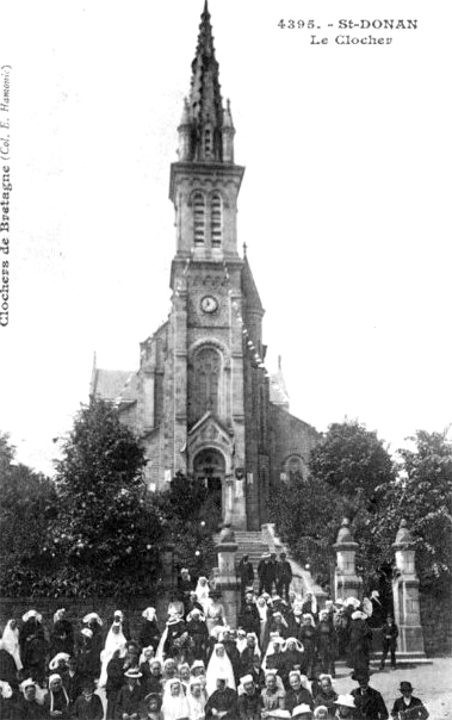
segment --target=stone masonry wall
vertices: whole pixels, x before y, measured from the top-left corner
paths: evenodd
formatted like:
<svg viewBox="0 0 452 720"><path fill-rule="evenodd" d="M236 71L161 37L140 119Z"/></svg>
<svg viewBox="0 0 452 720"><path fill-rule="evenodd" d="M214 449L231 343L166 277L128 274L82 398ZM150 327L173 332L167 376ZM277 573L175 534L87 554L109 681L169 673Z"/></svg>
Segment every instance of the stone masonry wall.
<svg viewBox="0 0 452 720"><path fill-rule="evenodd" d="M421 622L423 629L425 651L428 656L436 655L452 655L452 598L445 596L438 597L432 594L428 594L421 592L420 597Z"/></svg>
<svg viewBox="0 0 452 720"><path fill-rule="evenodd" d="M311 449L318 443L320 435L313 427L294 416L282 408L270 403L269 408L270 450L270 456L272 460L272 484L278 485L283 465L288 456L294 454L301 456L307 466Z"/></svg>

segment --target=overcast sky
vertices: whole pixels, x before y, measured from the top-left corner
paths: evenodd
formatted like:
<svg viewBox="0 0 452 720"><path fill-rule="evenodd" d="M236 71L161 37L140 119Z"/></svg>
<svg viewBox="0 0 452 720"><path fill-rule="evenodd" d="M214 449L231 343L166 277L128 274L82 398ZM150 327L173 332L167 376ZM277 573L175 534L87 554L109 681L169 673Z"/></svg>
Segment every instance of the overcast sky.
<svg viewBox="0 0 452 720"><path fill-rule="evenodd" d="M248 244L248 257L265 307L264 340L268 345L267 368L272 372L281 353L292 412L321 430L345 417L358 418L395 448L418 428L441 430L452 421L451 258L451 198L450 4L329 1L209 0L223 97L230 98L236 131L236 162L247 167L239 199L238 242ZM94 350L100 367L131 370L138 366L140 342L150 335L169 312L169 268L175 249L174 212L168 197L170 163L176 160L177 128L189 82L203 0L105 2L3 2L0 65L11 65L11 170L12 176L10 325L0 329L0 430L10 433L21 461L49 472L57 438L68 430L80 403L87 399ZM337 21L394 18L418 19L417 31L338 30ZM337 35L362 38L393 37L390 45L337 45ZM314 20L321 29L280 29L279 20ZM327 45L310 45L311 35L330 38Z"/></svg>

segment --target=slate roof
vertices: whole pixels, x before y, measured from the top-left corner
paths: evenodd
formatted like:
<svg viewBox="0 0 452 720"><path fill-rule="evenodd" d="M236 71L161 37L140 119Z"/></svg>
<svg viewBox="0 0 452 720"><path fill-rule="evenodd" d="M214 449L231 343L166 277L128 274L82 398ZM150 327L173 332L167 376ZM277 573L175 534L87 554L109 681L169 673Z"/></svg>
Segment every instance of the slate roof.
<svg viewBox="0 0 452 720"><path fill-rule="evenodd" d="M244 264L242 269L241 278L242 291L246 299L247 307L263 311L263 308L259 293L246 255L244 256Z"/></svg>
<svg viewBox="0 0 452 720"><path fill-rule="evenodd" d="M130 401L136 398L136 371L109 370L95 369L92 383L91 394L96 397L111 401L116 401L120 395L122 400Z"/></svg>

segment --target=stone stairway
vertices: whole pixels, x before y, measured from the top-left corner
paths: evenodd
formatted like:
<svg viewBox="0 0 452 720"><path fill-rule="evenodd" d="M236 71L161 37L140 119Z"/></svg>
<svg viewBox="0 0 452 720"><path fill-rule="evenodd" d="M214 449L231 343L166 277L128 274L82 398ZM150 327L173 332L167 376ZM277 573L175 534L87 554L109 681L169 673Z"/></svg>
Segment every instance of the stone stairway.
<svg viewBox="0 0 452 720"><path fill-rule="evenodd" d="M255 575L254 588L257 592L258 588L257 567L263 553L271 551L268 545L264 540L261 531L243 531L235 530L235 541L238 545L236 556L237 566L244 554L249 555L249 561L252 563Z"/></svg>
<svg viewBox="0 0 452 720"><path fill-rule="evenodd" d="M293 576L291 587L297 593L303 597L308 590L316 595L319 607L323 607L325 592L314 581L309 571L302 567L291 557L290 553L275 533L273 524L262 525L261 531L252 531L234 530L234 541L237 545L237 550L235 554L235 563L237 567L243 555L247 554L253 566L255 576L254 583L254 590L258 593L259 583L257 573L257 568L263 552L274 552L278 555L284 550L292 566ZM220 540L220 532L213 538L216 545Z"/></svg>

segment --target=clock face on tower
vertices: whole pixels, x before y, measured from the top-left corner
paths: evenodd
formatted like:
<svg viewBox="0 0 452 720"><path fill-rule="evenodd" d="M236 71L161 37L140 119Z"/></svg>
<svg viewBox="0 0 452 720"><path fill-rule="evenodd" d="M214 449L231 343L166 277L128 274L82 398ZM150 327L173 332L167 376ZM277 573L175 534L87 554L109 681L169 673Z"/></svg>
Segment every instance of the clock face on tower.
<svg viewBox="0 0 452 720"><path fill-rule="evenodd" d="M201 305L201 310L205 313L211 313L215 312L218 308L218 302L216 298L212 296L206 296L201 299L200 307Z"/></svg>

